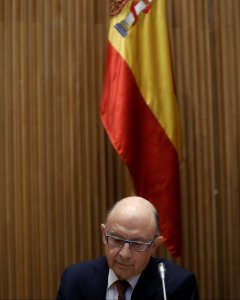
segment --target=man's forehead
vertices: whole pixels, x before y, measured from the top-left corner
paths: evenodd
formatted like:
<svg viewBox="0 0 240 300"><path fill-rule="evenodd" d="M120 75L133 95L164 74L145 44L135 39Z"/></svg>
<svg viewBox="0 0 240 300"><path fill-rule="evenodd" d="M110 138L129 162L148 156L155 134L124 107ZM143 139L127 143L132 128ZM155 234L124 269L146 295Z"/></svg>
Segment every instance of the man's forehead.
<svg viewBox="0 0 240 300"><path fill-rule="evenodd" d="M153 211L154 209L153 205L148 201L140 197L133 196L124 199L116 203L112 211L117 210L121 211L122 210L128 210L131 212L137 212L142 209L144 210L146 209L150 211Z"/></svg>
<svg viewBox="0 0 240 300"><path fill-rule="evenodd" d="M151 220L154 220L153 216L154 216L152 207L148 206L144 206L142 205L138 206L121 204L122 205L117 206L112 210L108 216L107 221L107 223L128 223L132 224L133 222L134 224L142 222L145 223L151 223Z"/></svg>

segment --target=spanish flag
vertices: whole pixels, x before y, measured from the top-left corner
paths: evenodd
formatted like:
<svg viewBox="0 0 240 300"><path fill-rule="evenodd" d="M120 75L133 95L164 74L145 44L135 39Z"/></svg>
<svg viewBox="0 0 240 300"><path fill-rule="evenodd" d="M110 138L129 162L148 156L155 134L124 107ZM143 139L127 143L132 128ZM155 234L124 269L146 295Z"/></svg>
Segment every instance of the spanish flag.
<svg viewBox="0 0 240 300"><path fill-rule="evenodd" d="M132 178L136 194L149 200L157 207L159 213L161 233L171 254L176 257L181 256L181 225L179 168L181 157L181 129L172 71L167 23L166 0L141 0L137 1L127 0L112 0L106 62L101 105L101 118L106 131L115 149L128 168Z"/></svg>

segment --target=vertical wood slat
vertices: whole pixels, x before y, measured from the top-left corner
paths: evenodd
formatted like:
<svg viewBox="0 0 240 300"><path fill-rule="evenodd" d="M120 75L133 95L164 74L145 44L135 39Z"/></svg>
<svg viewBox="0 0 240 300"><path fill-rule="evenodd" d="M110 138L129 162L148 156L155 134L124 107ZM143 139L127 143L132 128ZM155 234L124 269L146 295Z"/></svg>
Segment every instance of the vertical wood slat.
<svg viewBox="0 0 240 300"><path fill-rule="evenodd" d="M185 160L182 167L182 191L184 246L183 264L191 266L198 276L200 291L202 299L236 299L240 298L237 286L239 282L239 260L236 256L236 248L239 249L239 223L237 213L239 204L239 158L239 134L237 129L239 109L238 99L239 93L239 84L237 51L239 51L239 17L239 1L169 1L171 31L178 97L182 114L185 143Z"/></svg>
<svg viewBox="0 0 240 300"><path fill-rule="evenodd" d="M114 201L127 194L128 188L126 170L111 147L100 123L98 110L101 92L107 32L108 3L94 0L42 0L0 0L0 160L0 244L0 265L0 299L53 299L61 272L66 265L103 254L99 227L105 216L105 211ZM233 0L168 0L170 32L177 92L182 116L185 148L185 159L181 167L182 206L184 245L184 253L180 263L196 272L199 283L201 299L240 299L239 288L240 280L239 189L240 165L239 98L240 94L238 53L240 49L240 2ZM164 256L170 256L163 248L159 253Z"/></svg>

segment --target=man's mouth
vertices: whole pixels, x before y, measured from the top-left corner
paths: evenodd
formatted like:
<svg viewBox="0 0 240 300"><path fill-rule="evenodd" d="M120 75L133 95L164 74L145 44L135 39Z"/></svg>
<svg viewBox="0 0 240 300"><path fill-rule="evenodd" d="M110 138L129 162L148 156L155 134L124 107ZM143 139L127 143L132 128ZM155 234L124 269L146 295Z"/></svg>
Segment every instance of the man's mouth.
<svg viewBox="0 0 240 300"><path fill-rule="evenodd" d="M132 264L123 263L116 261L117 265L121 268L126 269L128 269L132 267Z"/></svg>

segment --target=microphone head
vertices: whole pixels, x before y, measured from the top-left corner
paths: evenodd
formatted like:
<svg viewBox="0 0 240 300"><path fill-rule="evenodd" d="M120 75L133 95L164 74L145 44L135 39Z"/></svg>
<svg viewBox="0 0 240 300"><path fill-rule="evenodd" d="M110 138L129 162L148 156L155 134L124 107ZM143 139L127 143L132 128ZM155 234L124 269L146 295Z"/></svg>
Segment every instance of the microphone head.
<svg viewBox="0 0 240 300"><path fill-rule="evenodd" d="M166 270L165 266L163 262L161 262L158 264L158 268L159 272L161 278L164 279L165 278L165 274Z"/></svg>

